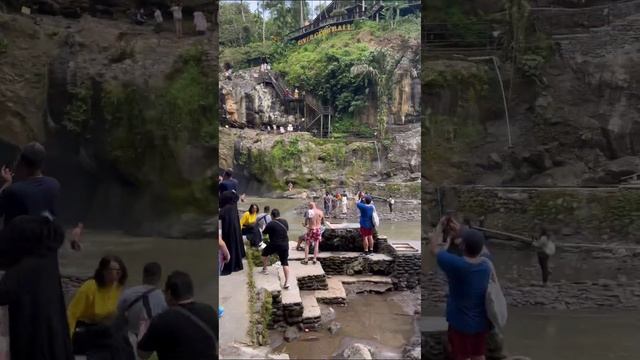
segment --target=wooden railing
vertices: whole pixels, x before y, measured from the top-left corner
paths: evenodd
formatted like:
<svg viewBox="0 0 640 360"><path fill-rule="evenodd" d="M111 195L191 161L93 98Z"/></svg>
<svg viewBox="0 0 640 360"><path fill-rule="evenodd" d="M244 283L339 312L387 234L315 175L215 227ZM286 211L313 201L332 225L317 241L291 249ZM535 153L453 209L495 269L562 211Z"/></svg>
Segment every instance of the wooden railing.
<svg viewBox="0 0 640 360"><path fill-rule="evenodd" d="M328 26L348 24L360 19L366 19L372 17L383 8L383 4L380 2L376 2L367 10L363 11L360 6L355 5L347 8L353 10L344 15L330 17L316 21L308 25L295 30L286 35L285 37L289 42L307 36L316 32L323 28Z"/></svg>

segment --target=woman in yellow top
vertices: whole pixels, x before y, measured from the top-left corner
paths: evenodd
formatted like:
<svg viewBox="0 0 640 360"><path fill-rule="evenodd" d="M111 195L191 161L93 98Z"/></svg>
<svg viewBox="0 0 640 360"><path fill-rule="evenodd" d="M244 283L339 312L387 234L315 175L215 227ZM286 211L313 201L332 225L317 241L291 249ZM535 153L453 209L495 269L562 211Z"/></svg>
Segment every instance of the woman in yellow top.
<svg viewBox="0 0 640 360"><path fill-rule="evenodd" d="M126 267L123 261L117 256L106 256L101 259L92 279L87 280L76 293L68 307L67 314L75 355L83 355L90 351L109 352L112 345L112 334L110 326L117 313L117 304L128 276Z"/></svg>
<svg viewBox="0 0 640 360"><path fill-rule="evenodd" d="M240 224L242 232L242 235L247 236L247 238L252 245L255 246L260 242L260 233L256 223L258 214L259 208L257 204L251 204L247 212L244 213L240 220Z"/></svg>

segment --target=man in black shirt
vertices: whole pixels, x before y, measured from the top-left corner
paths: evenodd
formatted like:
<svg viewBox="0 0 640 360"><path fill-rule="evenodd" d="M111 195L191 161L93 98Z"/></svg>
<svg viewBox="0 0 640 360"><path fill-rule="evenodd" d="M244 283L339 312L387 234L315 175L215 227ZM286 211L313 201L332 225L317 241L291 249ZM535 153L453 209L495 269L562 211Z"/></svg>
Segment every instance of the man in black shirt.
<svg viewBox="0 0 640 360"><path fill-rule="evenodd" d="M180 271L175 271L166 279L165 290L167 301L170 308L153 318L148 329L138 344L138 354L140 358L147 359L156 351L159 360L211 360L218 359L217 349L218 319L217 311L209 305L195 302L193 298L194 293L192 281L189 275Z"/></svg>
<svg viewBox="0 0 640 360"><path fill-rule="evenodd" d="M288 233L289 227L287 221L280 218L280 213L278 209L273 209L271 212L272 221L268 223L263 231L269 238L269 242L262 252L263 268L262 273L267 274L268 257L273 254L277 254L284 271L285 279L284 289L289 289L289 271L288 262L289 242Z"/></svg>
<svg viewBox="0 0 640 360"><path fill-rule="evenodd" d="M15 167L15 182L13 172L6 166L2 166L1 173L3 184L0 188L0 216L4 216L4 226L6 227L11 220L21 215L42 216L47 216L54 220L58 213L58 204L60 185L56 179L42 175L42 170L46 155L46 149L35 141L24 146ZM71 247L75 250L80 250L80 238L83 227L82 223L78 223L72 234Z"/></svg>
<svg viewBox="0 0 640 360"><path fill-rule="evenodd" d="M228 169L224 171L222 179L218 186L219 196L226 191L233 191L238 194L239 183L236 179L232 177L232 169Z"/></svg>

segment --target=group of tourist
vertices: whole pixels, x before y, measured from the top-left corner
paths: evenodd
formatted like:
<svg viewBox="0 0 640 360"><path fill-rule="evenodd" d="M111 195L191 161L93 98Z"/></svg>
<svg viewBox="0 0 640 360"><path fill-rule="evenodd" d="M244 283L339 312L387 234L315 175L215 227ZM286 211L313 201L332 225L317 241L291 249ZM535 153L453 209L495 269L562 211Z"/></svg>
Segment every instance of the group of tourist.
<svg viewBox="0 0 640 360"><path fill-rule="evenodd" d="M23 148L13 170L5 165L1 170L3 183L0 189L0 216L5 217L0 235L0 267L4 272L0 281L0 306L8 306L11 359L30 360L70 360L75 355L84 355L89 359L147 359L155 352L159 360L180 358L199 359L217 359L217 314L211 306L194 302L193 284L189 275L180 271L174 271L166 278L164 293L158 288L161 278L161 265L154 262L145 265L143 271L143 284L124 290L128 275L124 262L118 256L106 256L101 259L93 276L81 285L66 308L57 252L65 242L65 231L57 221L60 185L56 179L45 176L42 171L46 154L45 148L39 143L30 143ZM80 238L83 226L79 224L72 232L71 249L81 251Z"/></svg>
<svg viewBox="0 0 640 360"><path fill-rule="evenodd" d="M500 328L505 324L499 324L491 313L504 311L504 316L506 321L506 306L501 310L488 309L496 303L487 303L490 289L490 281L494 281L499 290L498 276L492 262L492 256L487 247L484 234L478 230L471 228L469 220L460 225L450 214L442 218L435 229L430 235L430 252L436 256L438 266L447 277L449 290L446 308L446 318L449 325L448 334L448 349L453 360L485 360L487 337L499 338ZM549 257L555 253L555 246L550 238L546 229L542 229L539 237L531 243L537 250L538 258L542 273L543 285L547 284L549 273L548 265Z"/></svg>
<svg viewBox="0 0 640 360"><path fill-rule="evenodd" d="M294 127L292 124L288 124L286 128L283 126L278 127L277 125L273 125L267 124L262 126L262 131L264 131L268 133L272 133L277 134L277 133L284 134L288 132L292 132L294 131Z"/></svg>
<svg viewBox="0 0 640 360"><path fill-rule="evenodd" d="M176 2L168 9L172 14L176 35L180 39L183 35L183 29L182 25L183 15L183 6L181 2ZM195 11L193 14L193 21L197 36L206 34L208 23L205 14L200 11ZM155 7L153 12L154 22L154 31L157 33L161 32L163 27L164 21L163 15L161 11L158 7ZM139 8L134 14L132 20L137 25L144 25L148 22L144 8Z"/></svg>

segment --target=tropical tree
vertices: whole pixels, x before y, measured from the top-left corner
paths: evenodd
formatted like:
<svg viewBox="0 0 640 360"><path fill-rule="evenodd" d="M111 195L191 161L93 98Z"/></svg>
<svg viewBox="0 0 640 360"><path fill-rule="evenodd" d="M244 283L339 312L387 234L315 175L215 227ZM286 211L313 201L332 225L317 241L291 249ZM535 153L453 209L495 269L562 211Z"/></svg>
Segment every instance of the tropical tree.
<svg viewBox="0 0 640 360"><path fill-rule="evenodd" d="M378 136L382 138L386 131L391 98L391 92L394 70L397 65L393 60L393 58L388 49L380 48L371 52L369 57L366 62L354 65L351 69L351 75L355 77L359 77L359 81L362 81L368 95L372 98L378 101Z"/></svg>

